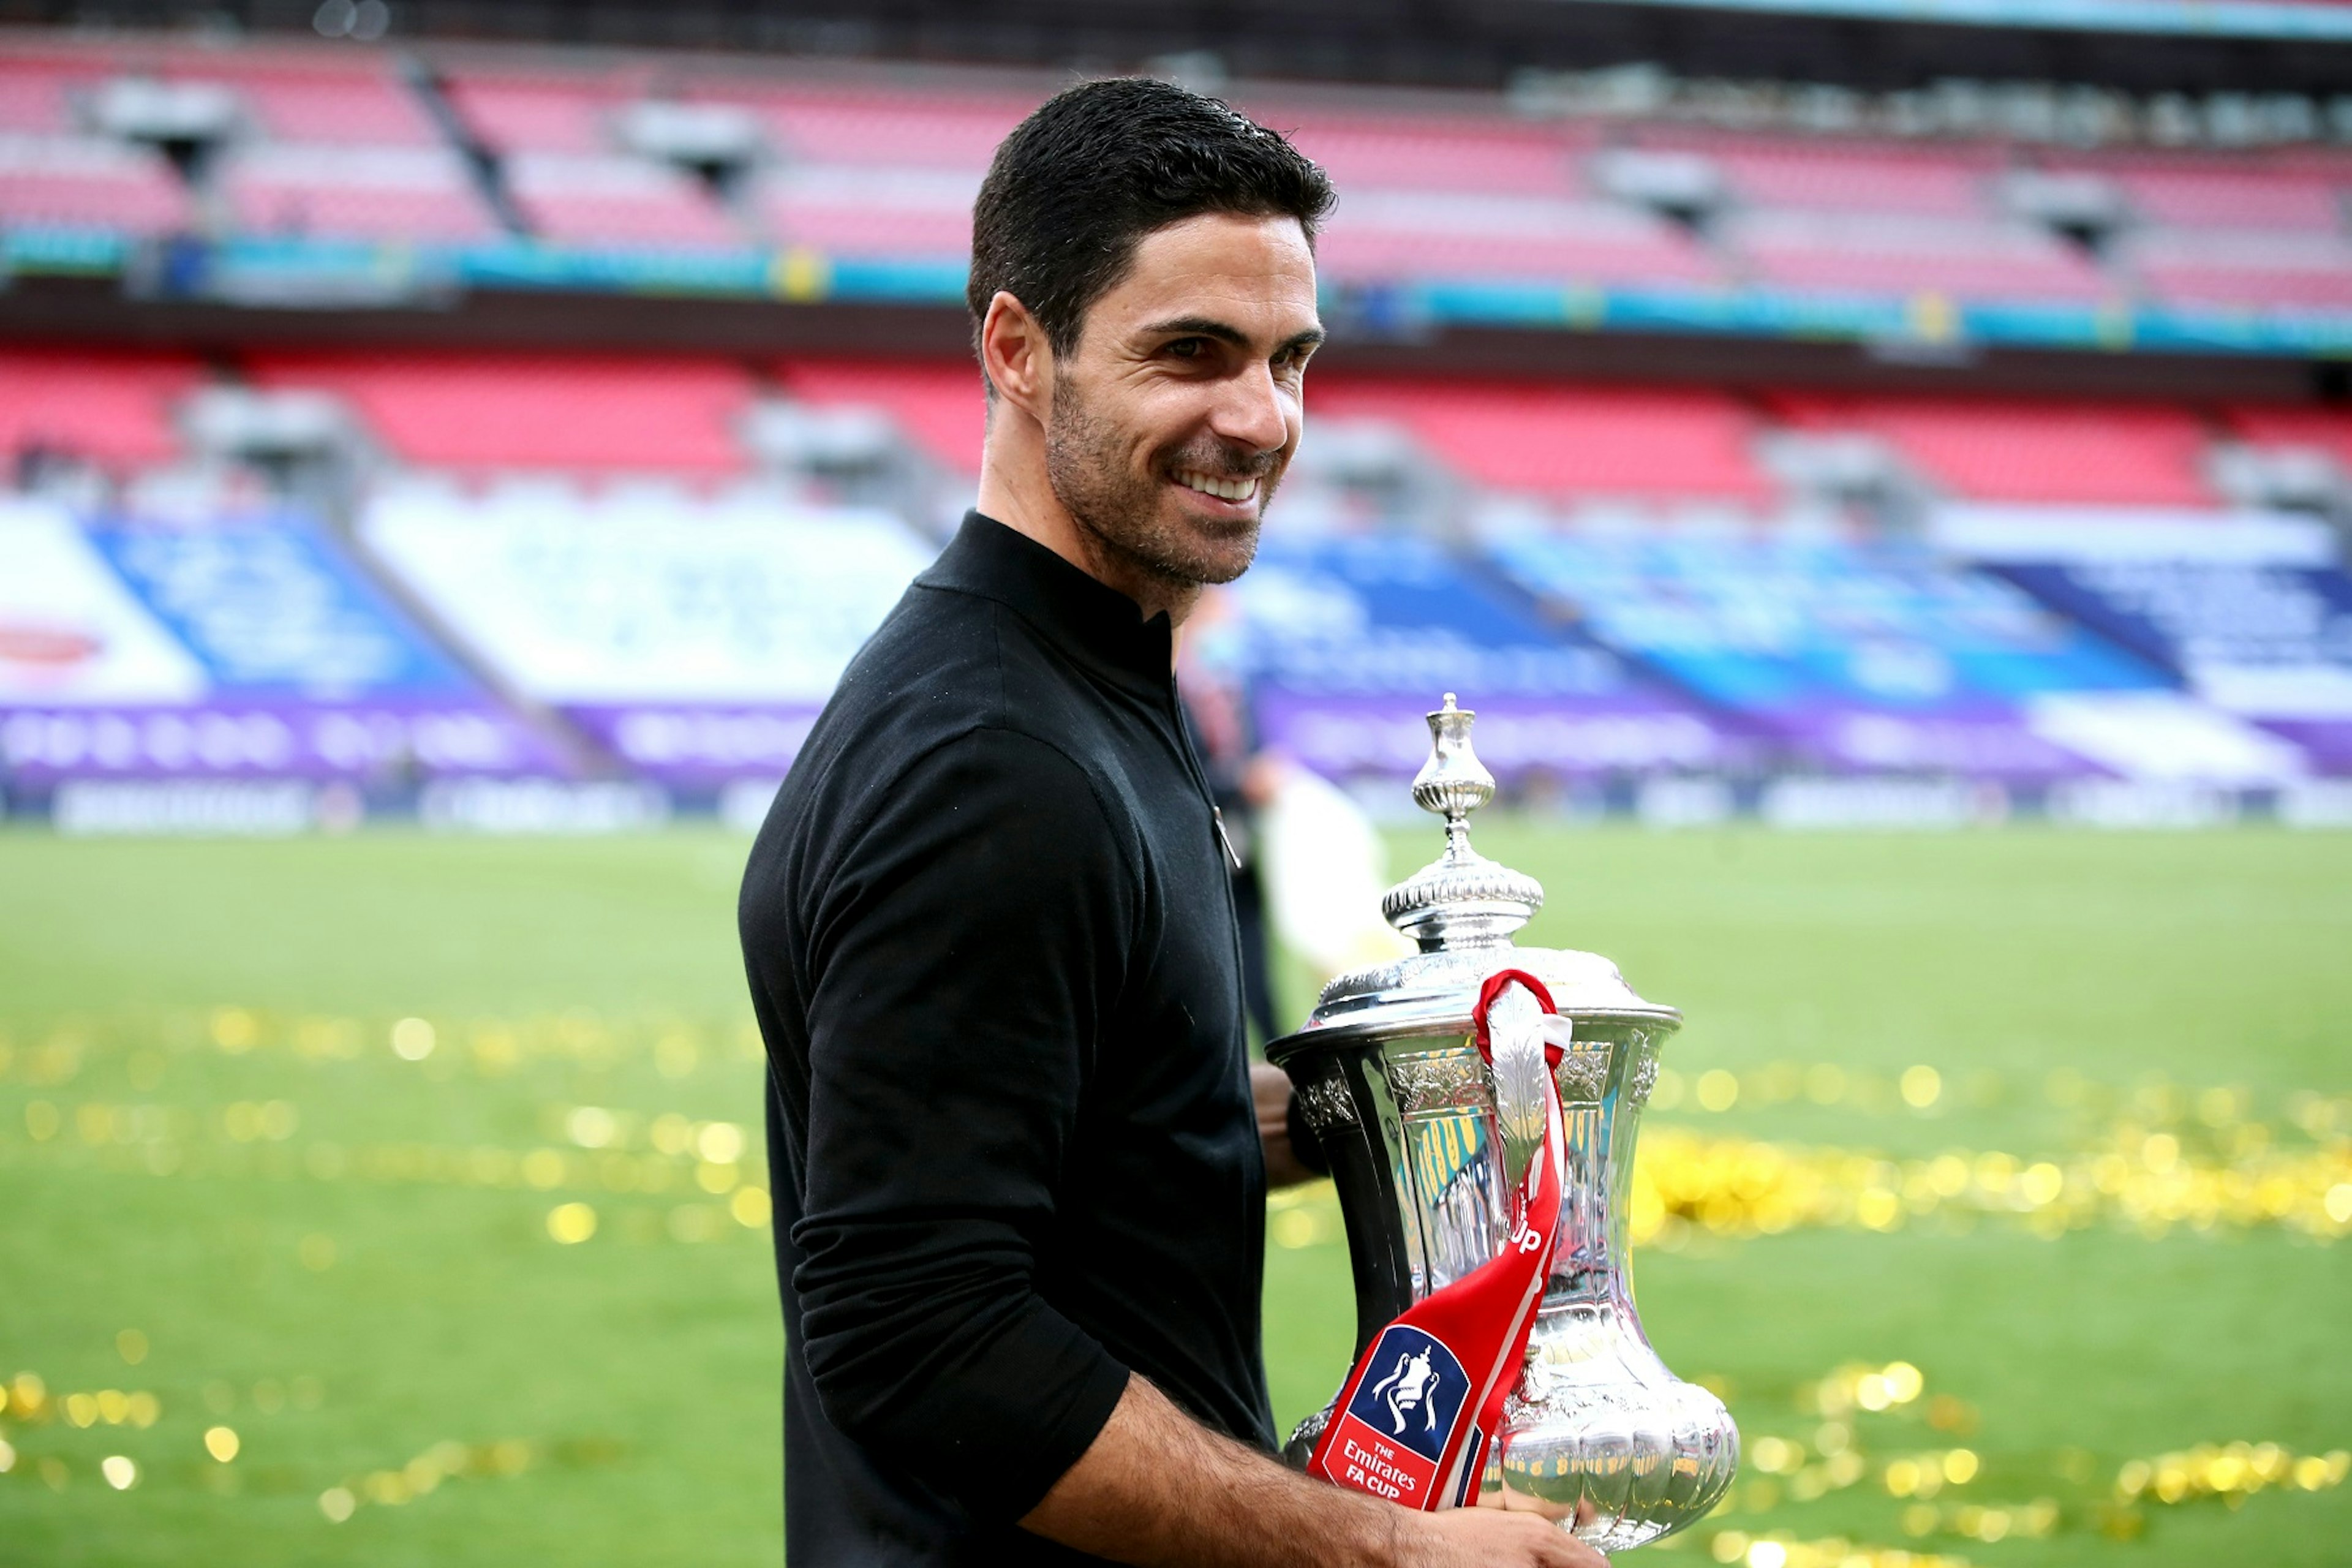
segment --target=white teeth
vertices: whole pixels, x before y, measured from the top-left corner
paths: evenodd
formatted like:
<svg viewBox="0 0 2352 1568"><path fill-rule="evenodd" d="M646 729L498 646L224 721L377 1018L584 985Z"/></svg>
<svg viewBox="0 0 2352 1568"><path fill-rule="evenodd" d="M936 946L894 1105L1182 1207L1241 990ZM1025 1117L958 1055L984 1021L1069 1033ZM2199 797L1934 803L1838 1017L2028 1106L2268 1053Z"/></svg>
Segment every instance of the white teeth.
<svg viewBox="0 0 2352 1568"><path fill-rule="evenodd" d="M1222 479L1196 471L1180 471L1175 476L1177 482L1188 488L1231 501L1245 500L1255 495L1258 485L1258 479Z"/></svg>

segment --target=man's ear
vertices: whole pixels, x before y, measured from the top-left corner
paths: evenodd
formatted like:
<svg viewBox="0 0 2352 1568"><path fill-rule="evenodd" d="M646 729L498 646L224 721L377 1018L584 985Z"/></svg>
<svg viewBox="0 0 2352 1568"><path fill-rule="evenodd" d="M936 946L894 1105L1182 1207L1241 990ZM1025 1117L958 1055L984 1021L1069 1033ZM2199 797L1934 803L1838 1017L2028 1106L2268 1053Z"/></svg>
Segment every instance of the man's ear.
<svg viewBox="0 0 2352 1568"><path fill-rule="evenodd" d="M1000 398L1043 425L1048 422L1054 374L1053 351L1040 325L1024 304L1009 291L998 290L992 299L979 335L982 368Z"/></svg>

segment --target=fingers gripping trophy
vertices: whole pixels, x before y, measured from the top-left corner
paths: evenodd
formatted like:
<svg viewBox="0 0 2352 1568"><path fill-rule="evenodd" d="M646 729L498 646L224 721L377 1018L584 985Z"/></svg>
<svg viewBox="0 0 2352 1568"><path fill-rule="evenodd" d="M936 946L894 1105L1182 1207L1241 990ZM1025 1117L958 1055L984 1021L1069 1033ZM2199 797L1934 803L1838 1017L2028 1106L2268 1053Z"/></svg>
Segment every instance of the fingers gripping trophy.
<svg viewBox="0 0 2352 1568"><path fill-rule="evenodd" d="M1331 981L1304 1027L1267 1047L1297 1086L1298 1107L1329 1158L1350 1249L1359 1315L1356 1363L1329 1406L1302 1423L1285 1451L1292 1462L1335 1481L1423 1509L1476 1504L1539 1512L1604 1552L1643 1545L1691 1524L1720 1500L1738 1468L1738 1429L1717 1397L1674 1376L1649 1345L1634 1308L1625 1226L1635 1137L1662 1045L1681 1015L1637 996L1609 961L1587 952L1516 947L1512 934L1541 907L1541 887L1472 849L1466 819L1496 789L1470 746L1473 714L1449 695L1429 719L1433 752L1412 786L1417 804L1445 819L1444 853L1385 895L1382 912L1420 951Z"/></svg>

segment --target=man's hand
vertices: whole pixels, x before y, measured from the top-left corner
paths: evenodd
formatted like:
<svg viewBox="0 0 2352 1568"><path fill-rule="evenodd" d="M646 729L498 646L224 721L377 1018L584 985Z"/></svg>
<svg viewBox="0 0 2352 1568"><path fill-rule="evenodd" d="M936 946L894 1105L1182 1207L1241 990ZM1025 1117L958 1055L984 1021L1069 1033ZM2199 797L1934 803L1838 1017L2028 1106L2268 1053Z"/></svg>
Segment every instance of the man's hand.
<svg viewBox="0 0 2352 1568"><path fill-rule="evenodd" d="M1256 1120L1270 1187L1284 1187L1317 1179L1317 1173L1299 1163L1289 1139L1288 1112L1292 1086L1286 1072L1264 1063L1251 1064L1250 1079Z"/></svg>
<svg viewBox="0 0 2352 1568"><path fill-rule="evenodd" d="M1093 1444L1021 1522L1024 1528L1076 1549L1149 1568L1606 1568L1602 1555L1533 1514L1483 1509L1422 1513L1294 1473L1263 1454L1209 1431L1189 1417L1142 1377L1132 1375L1123 1397Z"/></svg>
<svg viewBox="0 0 2352 1568"><path fill-rule="evenodd" d="M1533 1568L1605 1568L1606 1559L1601 1553L1537 1514L1475 1508L1412 1515L1425 1537L1420 1554L1400 1559L1427 1568L1484 1568L1489 1564L1529 1565Z"/></svg>

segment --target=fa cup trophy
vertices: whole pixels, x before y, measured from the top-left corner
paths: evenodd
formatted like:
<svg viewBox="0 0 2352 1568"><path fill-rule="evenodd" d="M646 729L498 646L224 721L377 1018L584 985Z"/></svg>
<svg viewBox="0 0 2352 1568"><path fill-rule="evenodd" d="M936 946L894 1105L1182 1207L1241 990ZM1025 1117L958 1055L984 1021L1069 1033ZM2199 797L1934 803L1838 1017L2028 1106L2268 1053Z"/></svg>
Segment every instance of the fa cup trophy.
<svg viewBox="0 0 2352 1568"><path fill-rule="evenodd" d="M1542 905L1539 884L1474 851L1465 820L1496 789L1470 746L1473 715L1448 696L1429 721L1433 752L1412 785L1415 802L1446 821L1444 853L1383 897L1383 915L1419 952L1332 980L1305 1026L1267 1047L1296 1085L1299 1109L1328 1156L1344 1217L1358 1302L1357 1365L1330 1405L1301 1424L1286 1450L1292 1462L1421 1508L1475 1503L1538 1511L1603 1551L1651 1542L1701 1518L1729 1487L1738 1458L1737 1427L1715 1395L1675 1377L1649 1345L1634 1309L1626 1220L1638 1121L1679 1012L1640 998L1609 961L1589 952L1515 947L1512 936ZM1525 1288L1507 1276L1527 1258Z"/></svg>

